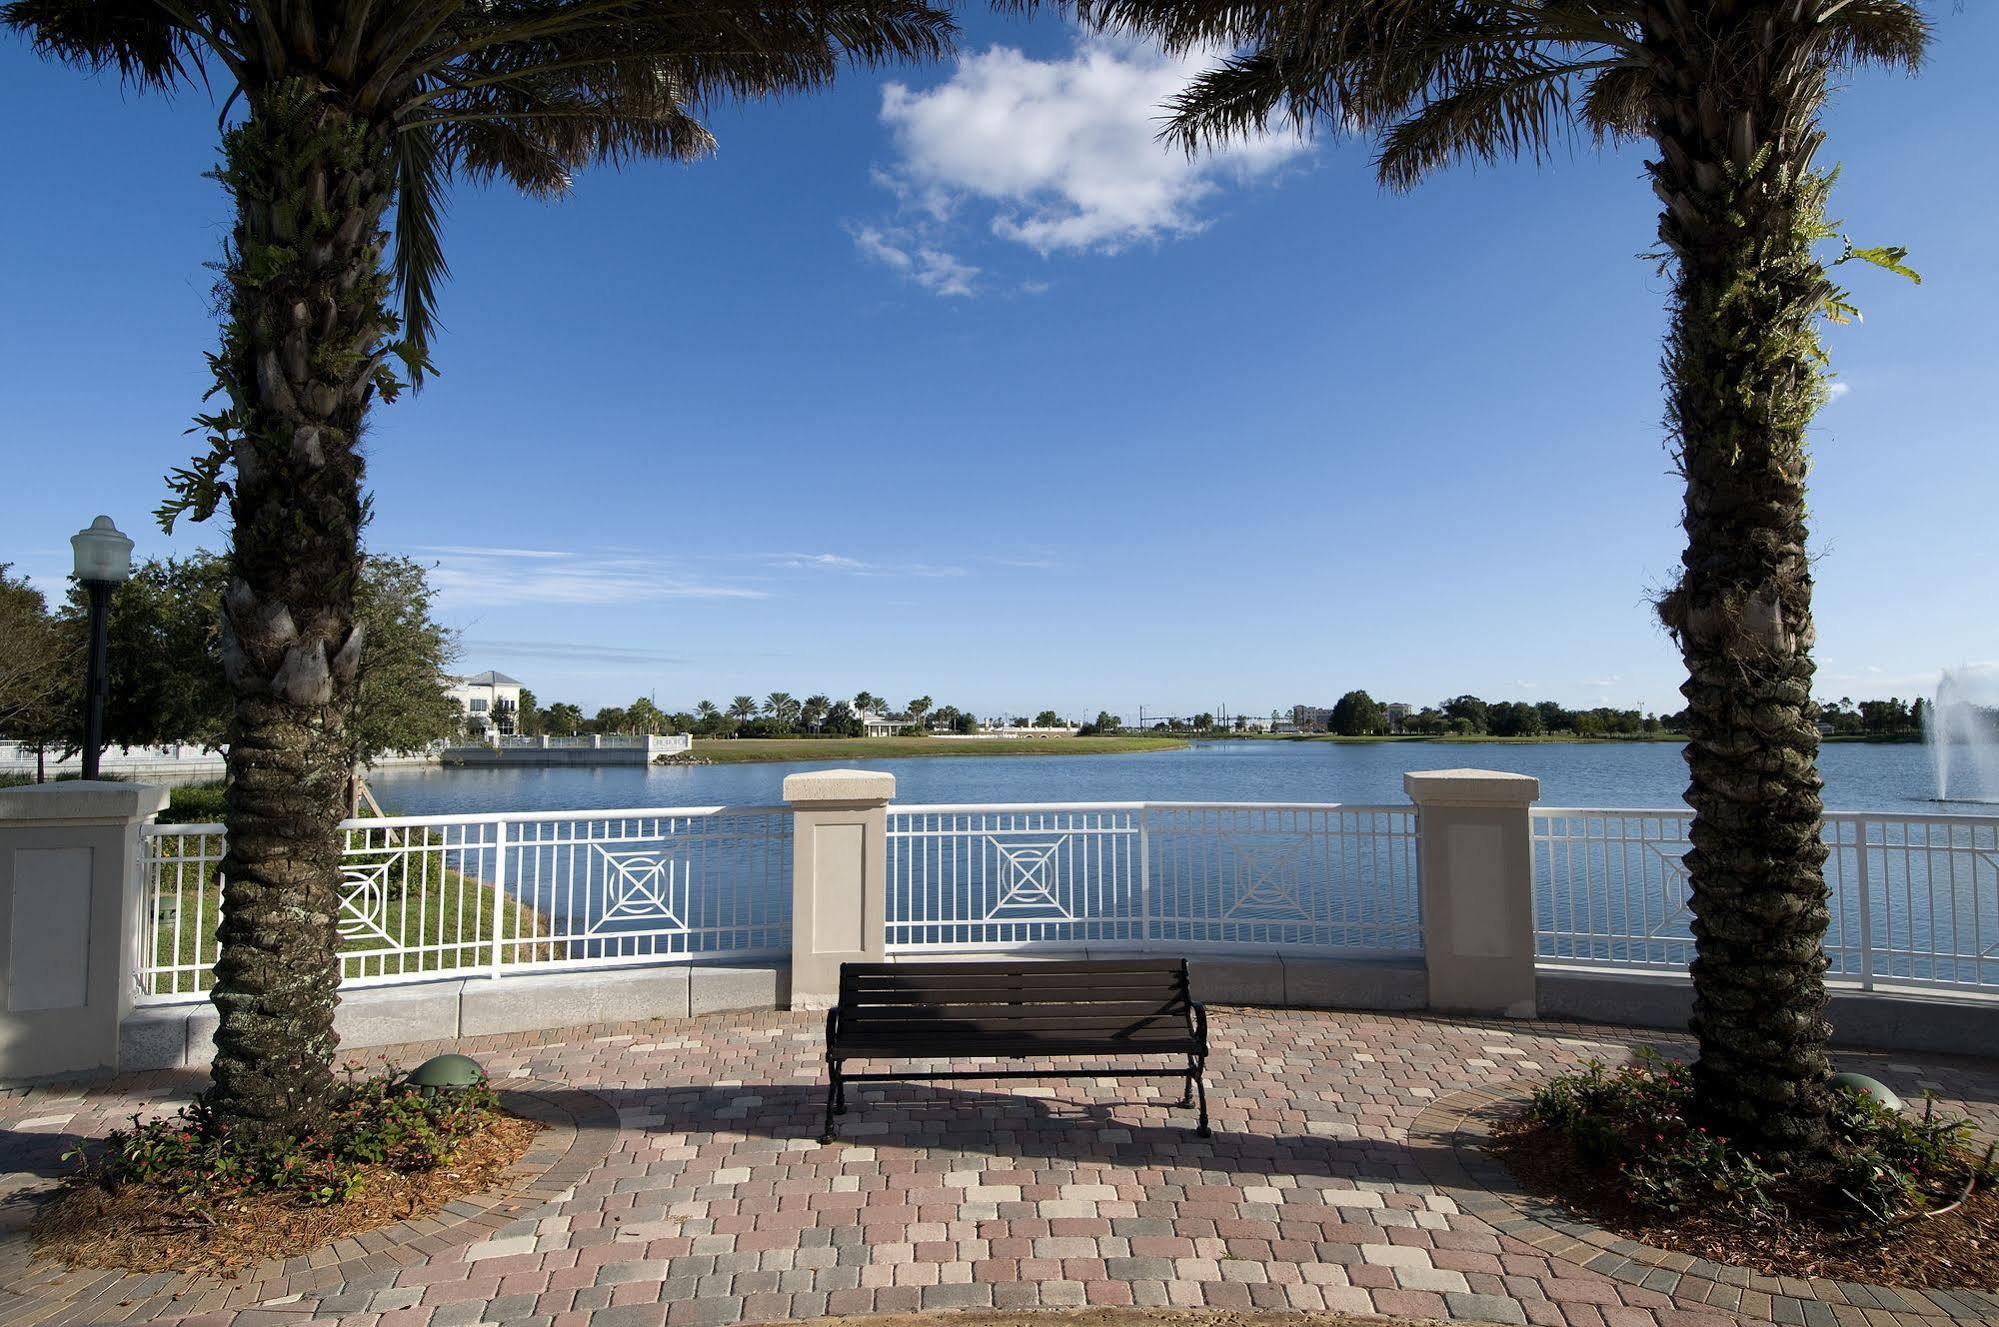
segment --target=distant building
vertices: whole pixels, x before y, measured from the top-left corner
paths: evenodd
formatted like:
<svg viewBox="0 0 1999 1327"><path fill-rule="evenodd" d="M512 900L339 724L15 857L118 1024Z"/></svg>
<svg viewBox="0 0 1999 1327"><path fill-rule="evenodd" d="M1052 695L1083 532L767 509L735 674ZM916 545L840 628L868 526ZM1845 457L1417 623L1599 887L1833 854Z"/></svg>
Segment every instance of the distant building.
<svg viewBox="0 0 1999 1327"><path fill-rule="evenodd" d="M522 683L504 674L490 670L476 675L447 678L447 694L459 704L464 712L468 735L481 740L491 740L517 734Z"/></svg>
<svg viewBox="0 0 1999 1327"><path fill-rule="evenodd" d="M1415 712L1415 707L1408 703L1400 702L1390 702L1384 707L1390 734L1402 734L1405 730L1406 721Z"/></svg>
<svg viewBox="0 0 1999 1327"><path fill-rule="evenodd" d="M865 736L871 738L893 736L906 721L899 722L887 716L875 714L866 714L861 717Z"/></svg>
<svg viewBox="0 0 1999 1327"><path fill-rule="evenodd" d="M1292 712L1292 723L1296 731L1326 731L1330 723L1332 712L1330 708L1294 705Z"/></svg>

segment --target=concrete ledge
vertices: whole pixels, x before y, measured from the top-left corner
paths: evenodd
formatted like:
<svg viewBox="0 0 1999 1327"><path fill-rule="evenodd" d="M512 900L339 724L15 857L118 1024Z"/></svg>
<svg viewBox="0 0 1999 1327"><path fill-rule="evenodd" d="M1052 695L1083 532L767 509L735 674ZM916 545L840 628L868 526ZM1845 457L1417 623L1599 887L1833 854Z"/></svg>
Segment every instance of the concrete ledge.
<svg viewBox="0 0 1999 1327"><path fill-rule="evenodd" d="M1427 1001L1427 969L1422 959L1365 961L1308 958L1285 955L1282 959L1284 979L1283 1004L1289 1007L1404 1011L1424 1009Z"/></svg>
<svg viewBox="0 0 1999 1327"><path fill-rule="evenodd" d="M160 786L103 780L95 781L74 780L0 789L0 820L47 822L105 822L143 819L167 808L171 791Z"/></svg>
<svg viewBox="0 0 1999 1327"><path fill-rule="evenodd" d="M1570 972L1541 970L1536 978L1538 1012L1549 1020L1567 1018L1640 1027L1685 1030L1691 1013L1692 991L1690 982L1682 977L1655 974Z"/></svg>
<svg viewBox="0 0 1999 1327"><path fill-rule="evenodd" d="M849 806L885 803L893 799L896 784L894 775L885 772L850 769L836 769L803 772L786 776L782 785L782 800L790 804Z"/></svg>
<svg viewBox="0 0 1999 1327"><path fill-rule="evenodd" d="M686 970L690 980L687 1011L690 1016L745 1009L758 1010L787 1008L789 998L789 970L774 967L740 968L695 966Z"/></svg>
<svg viewBox="0 0 1999 1327"><path fill-rule="evenodd" d="M1193 999L1205 1003L1241 1005L1281 1006L1286 1002L1284 962L1276 953L1265 955L1187 955Z"/></svg>
<svg viewBox="0 0 1999 1327"><path fill-rule="evenodd" d="M458 1012L457 1035L470 1036L540 1030L570 1026L688 1016L689 971L683 967L560 973L483 980L472 978L464 981Z"/></svg>
<svg viewBox="0 0 1999 1327"><path fill-rule="evenodd" d="M475 1036L656 1019L686 1018L691 1014L780 1008L788 984L782 967L746 968L691 965L446 980L393 987L344 991L334 1020L343 1047L356 1049ZM119 1068L124 1071L203 1067L212 1062L217 1013L209 1002L139 1007L120 1024Z"/></svg>
<svg viewBox="0 0 1999 1327"><path fill-rule="evenodd" d="M1942 996L1907 990L1862 990L1834 987L1830 993L1828 1017L1833 1027L1832 1044L1845 1047L1993 1057L1999 1053L1999 1001L1971 996ZM1536 976L1540 1016L1684 1031L1692 1013L1692 982L1678 975L1544 970Z"/></svg>

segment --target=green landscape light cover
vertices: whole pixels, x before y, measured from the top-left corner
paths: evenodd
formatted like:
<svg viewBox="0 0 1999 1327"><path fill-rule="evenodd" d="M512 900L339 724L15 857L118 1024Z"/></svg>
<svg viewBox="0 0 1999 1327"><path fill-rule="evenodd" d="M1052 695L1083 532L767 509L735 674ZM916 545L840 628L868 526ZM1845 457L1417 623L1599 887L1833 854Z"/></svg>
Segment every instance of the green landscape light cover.
<svg viewBox="0 0 1999 1327"><path fill-rule="evenodd" d="M1864 1075L1849 1072L1835 1075L1830 1081L1834 1087L1864 1094L1886 1109L1900 1112L1903 1103L1899 1097L1882 1083Z"/></svg>
<svg viewBox="0 0 1999 1327"><path fill-rule="evenodd" d="M475 1060L460 1054L442 1054L425 1061L408 1075L407 1081L416 1086L437 1089L460 1089L475 1085L484 1078L483 1071Z"/></svg>

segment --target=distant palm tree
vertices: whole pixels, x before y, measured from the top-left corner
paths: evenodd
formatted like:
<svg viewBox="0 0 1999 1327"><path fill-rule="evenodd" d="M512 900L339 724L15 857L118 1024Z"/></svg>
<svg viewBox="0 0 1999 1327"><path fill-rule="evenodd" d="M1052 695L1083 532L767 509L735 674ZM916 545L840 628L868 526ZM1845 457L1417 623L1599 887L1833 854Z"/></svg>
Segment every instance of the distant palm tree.
<svg viewBox="0 0 1999 1327"><path fill-rule="evenodd" d="M772 692L766 699L764 707L766 712L782 724L788 726L794 725L799 717L800 703L787 692Z"/></svg>
<svg viewBox="0 0 1999 1327"><path fill-rule="evenodd" d="M1813 164L1825 138L1818 121L1831 79L1862 63L1917 67L1929 34L1921 10L1906 0L1361 0L1077 0L1081 17L1102 28L1150 31L1176 51L1232 51L1175 102L1169 135L1190 149L1237 139L1278 122L1317 123L1376 135L1380 180L1401 189L1454 160L1541 157L1576 130L1603 139L1650 138L1658 156L1646 166L1663 205L1658 234L1673 280L1666 354L1668 421L1686 483L1683 574L1659 607L1687 663L1692 887L1697 1105L1709 1121L1771 1153L1793 1153L1823 1144L1829 1128L1823 942L1827 921L1812 663L1811 577L1805 539L1806 426L1826 396L1818 320L1845 321L1852 308L1819 259L1831 176ZM1848 248L1841 254L1903 271L1901 250Z"/></svg>
<svg viewBox="0 0 1999 1327"><path fill-rule="evenodd" d="M705 720L712 719L720 715L720 709L710 700L704 699L699 701L695 709L696 717Z"/></svg>
<svg viewBox="0 0 1999 1327"><path fill-rule="evenodd" d="M925 695L908 702L907 713L912 724L919 727L923 726L925 716L932 708L934 702L930 696Z"/></svg>
<svg viewBox="0 0 1999 1327"><path fill-rule="evenodd" d="M363 655L353 610L364 502L361 442L374 401L398 394L397 362L417 381L426 369L435 295L446 270L438 224L451 177L505 180L535 197L562 195L581 166L646 158L693 159L714 145L698 114L717 98L751 98L826 86L844 64L938 57L950 43L949 13L922 0L811 0L793 5L658 0L11 0L0 19L47 55L160 92L225 84L242 117L224 133L219 178L235 203L235 226L225 247L223 347L211 360L223 406L198 421L210 439L160 514L204 518L228 502L233 580L225 602L224 655L236 712L228 752L226 881L214 999L219 1014L210 1105L244 1137L296 1135L322 1113L333 1087L340 869L337 825L353 757L345 725Z"/></svg>
<svg viewBox="0 0 1999 1327"><path fill-rule="evenodd" d="M748 695L738 695L732 699L727 713L739 722L745 722L757 715L759 708L754 698Z"/></svg>
<svg viewBox="0 0 1999 1327"><path fill-rule="evenodd" d="M854 710L858 713L864 715L873 713L881 703L870 691L860 691L854 698L852 704Z"/></svg>
<svg viewBox="0 0 1999 1327"><path fill-rule="evenodd" d="M825 720L831 708L831 700L823 694L816 694L803 701L800 708L800 718L805 727L810 730L817 730Z"/></svg>

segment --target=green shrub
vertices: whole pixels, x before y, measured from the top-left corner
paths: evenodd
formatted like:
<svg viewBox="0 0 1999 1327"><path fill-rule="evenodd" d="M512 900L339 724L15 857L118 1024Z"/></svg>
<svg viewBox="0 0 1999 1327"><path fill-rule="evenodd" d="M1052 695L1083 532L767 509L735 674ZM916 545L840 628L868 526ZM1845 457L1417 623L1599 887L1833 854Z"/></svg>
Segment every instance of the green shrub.
<svg viewBox="0 0 1999 1327"><path fill-rule="evenodd" d="M169 807L159 815L159 822L188 824L220 822L224 814L224 784L219 781L179 785L171 789Z"/></svg>
<svg viewBox="0 0 1999 1327"><path fill-rule="evenodd" d="M1616 1180L1638 1205L1662 1215L1725 1212L1752 1223L1807 1218L1837 1224L1884 1223L1954 1201L1977 1162L1964 1151L1972 1129L1967 1120L1938 1118L1927 1102L1920 1117L1889 1111L1861 1093L1841 1092L1834 1107L1834 1143L1828 1154L1778 1169L1757 1154L1696 1123L1691 1075L1686 1067L1643 1051L1636 1062L1613 1071L1598 1061L1548 1084L1535 1092L1526 1119L1565 1138L1585 1165Z"/></svg>
<svg viewBox="0 0 1999 1327"><path fill-rule="evenodd" d="M320 1130L300 1138L250 1143L233 1136L200 1099L171 1116L143 1120L135 1114L131 1128L111 1132L97 1156L80 1147L65 1156L78 1165L68 1182L114 1190L129 1185L158 1185L183 1198L209 1202L249 1193L283 1193L303 1202L326 1206L348 1199L360 1185L363 1166L387 1165L406 1172L428 1171L449 1160L466 1138L499 1109L497 1098L485 1081L452 1093L427 1091L410 1086L394 1073L362 1078L352 1065Z"/></svg>

